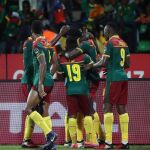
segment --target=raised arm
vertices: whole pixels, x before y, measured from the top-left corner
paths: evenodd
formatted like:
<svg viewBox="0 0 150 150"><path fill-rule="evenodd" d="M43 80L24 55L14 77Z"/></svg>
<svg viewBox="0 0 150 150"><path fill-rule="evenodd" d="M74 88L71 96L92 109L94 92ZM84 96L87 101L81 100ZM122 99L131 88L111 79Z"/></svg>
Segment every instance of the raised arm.
<svg viewBox="0 0 150 150"><path fill-rule="evenodd" d="M67 25L63 26L60 30L60 33L51 41L50 42L51 47L55 46L55 45L63 35L67 33L70 29L71 28Z"/></svg>

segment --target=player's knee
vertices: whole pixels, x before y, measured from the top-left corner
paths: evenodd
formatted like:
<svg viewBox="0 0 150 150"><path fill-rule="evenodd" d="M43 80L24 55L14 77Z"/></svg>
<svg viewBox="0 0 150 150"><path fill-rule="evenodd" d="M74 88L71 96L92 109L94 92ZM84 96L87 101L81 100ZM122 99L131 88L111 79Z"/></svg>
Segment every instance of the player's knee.
<svg viewBox="0 0 150 150"><path fill-rule="evenodd" d="M103 112L105 113L112 112L112 105L108 103L105 103L103 107Z"/></svg>
<svg viewBox="0 0 150 150"><path fill-rule="evenodd" d="M25 109L25 113L28 115L30 115L32 113L32 109L28 108L27 106Z"/></svg>
<svg viewBox="0 0 150 150"><path fill-rule="evenodd" d="M126 113L125 105L117 105L117 111L119 115Z"/></svg>

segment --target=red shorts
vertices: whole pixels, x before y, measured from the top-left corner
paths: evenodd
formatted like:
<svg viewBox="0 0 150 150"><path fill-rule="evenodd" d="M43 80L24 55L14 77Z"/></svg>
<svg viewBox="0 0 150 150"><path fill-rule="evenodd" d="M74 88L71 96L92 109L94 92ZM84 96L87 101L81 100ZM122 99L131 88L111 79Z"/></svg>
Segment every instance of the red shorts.
<svg viewBox="0 0 150 150"><path fill-rule="evenodd" d="M67 99L68 113L69 116L76 116L78 112L81 112L85 115L89 115L90 113L90 109L89 100L88 96L84 95L67 95Z"/></svg>
<svg viewBox="0 0 150 150"><path fill-rule="evenodd" d="M96 93L98 89L99 85L99 81L95 82L90 82L90 95L92 98L92 100L95 100L96 98Z"/></svg>
<svg viewBox="0 0 150 150"><path fill-rule="evenodd" d="M29 93L27 84L22 84L21 87L22 85L22 90L25 97L27 98Z"/></svg>
<svg viewBox="0 0 150 150"><path fill-rule="evenodd" d="M50 101L51 97L50 99L52 88L53 90L53 86L44 86L44 90L46 94L47 92L47 95L41 99L48 103L50 103ZM32 86L32 89L36 91L37 91L37 88L34 86Z"/></svg>
<svg viewBox="0 0 150 150"><path fill-rule="evenodd" d="M114 82L106 81L106 87L104 97L104 103L109 103L113 105L115 104L120 105L125 105L127 104L128 94L128 81L120 81Z"/></svg>

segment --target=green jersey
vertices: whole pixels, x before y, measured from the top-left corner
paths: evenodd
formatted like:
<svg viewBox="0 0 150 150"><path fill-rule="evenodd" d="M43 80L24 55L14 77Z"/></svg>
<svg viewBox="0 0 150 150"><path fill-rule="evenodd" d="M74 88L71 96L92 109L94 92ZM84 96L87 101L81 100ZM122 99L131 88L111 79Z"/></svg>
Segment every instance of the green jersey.
<svg viewBox="0 0 150 150"><path fill-rule="evenodd" d="M88 54L91 58L93 62L96 62L96 58L97 54L96 48L94 44L91 40L87 41L82 42L81 46L80 44L80 48L82 52L83 53L84 53ZM92 70L94 69L90 70L89 70L87 75L87 79L93 81L93 82L96 81L100 80L99 74L97 70Z"/></svg>
<svg viewBox="0 0 150 150"><path fill-rule="evenodd" d="M50 71L51 63L51 58L53 57L54 53L53 49L49 47L48 41L43 37L38 37L33 43L33 57L34 73L34 83L33 83L36 87L38 86L39 76L39 63L38 58L40 55L44 55L45 56L46 64L46 72L44 80L44 86L53 86L54 82L52 75Z"/></svg>
<svg viewBox="0 0 150 150"><path fill-rule="evenodd" d="M65 87L66 85L67 95L88 95L89 93L89 86L86 77L87 72L81 67L84 64L88 64L93 63L93 62L90 57L91 56L85 55L87 54L83 54L79 56L73 59L74 60L69 60L64 57L65 56L60 56L59 63L59 72L63 72L65 76L66 82Z"/></svg>
<svg viewBox="0 0 150 150"><path fill-rule="evenodd" d="M126 57L126 56L130 55L129 53L129 49L126 43L121 39L120 38L120 37L116 35L117 36L112 36L107 43L105 47L104 54L104 55L109 57L107 67L106 65L107 73L107 80L113 81L117 81L128 80L127 75L124 69L124 65Z"/></svg>
<svg viewBox="0 0 150 150"><path fill-rule="evenodd" d="M23 47L23 57L24 67L24 71L21 81L22 84L28 84L32 85L33 83L33 74L34 70L33 67L33 63L32 48L32 38L29 37L28 40L25 41Z"/></svg>

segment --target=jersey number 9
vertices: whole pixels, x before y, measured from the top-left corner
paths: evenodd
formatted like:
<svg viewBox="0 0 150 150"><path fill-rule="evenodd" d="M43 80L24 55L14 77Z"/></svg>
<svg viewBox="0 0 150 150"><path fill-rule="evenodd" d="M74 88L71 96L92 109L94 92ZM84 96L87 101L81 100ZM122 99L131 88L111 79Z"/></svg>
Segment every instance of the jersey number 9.
<svg viewBox="0 0 150 150"><path fill-rule="evenodd" d="M121 58L120 65L122 68L124 66L125 60L125 49L123 48L121 48L120 53Z"/></svg>
<svg viewBox="0 0 150 150"><path fill-rule="evenodd" d="M70 82L71 81L72 83L72 81L76 81L77 82L81 80L80 66L81 65L75 64L71 65L67 65L67 70Z"/></svg>

